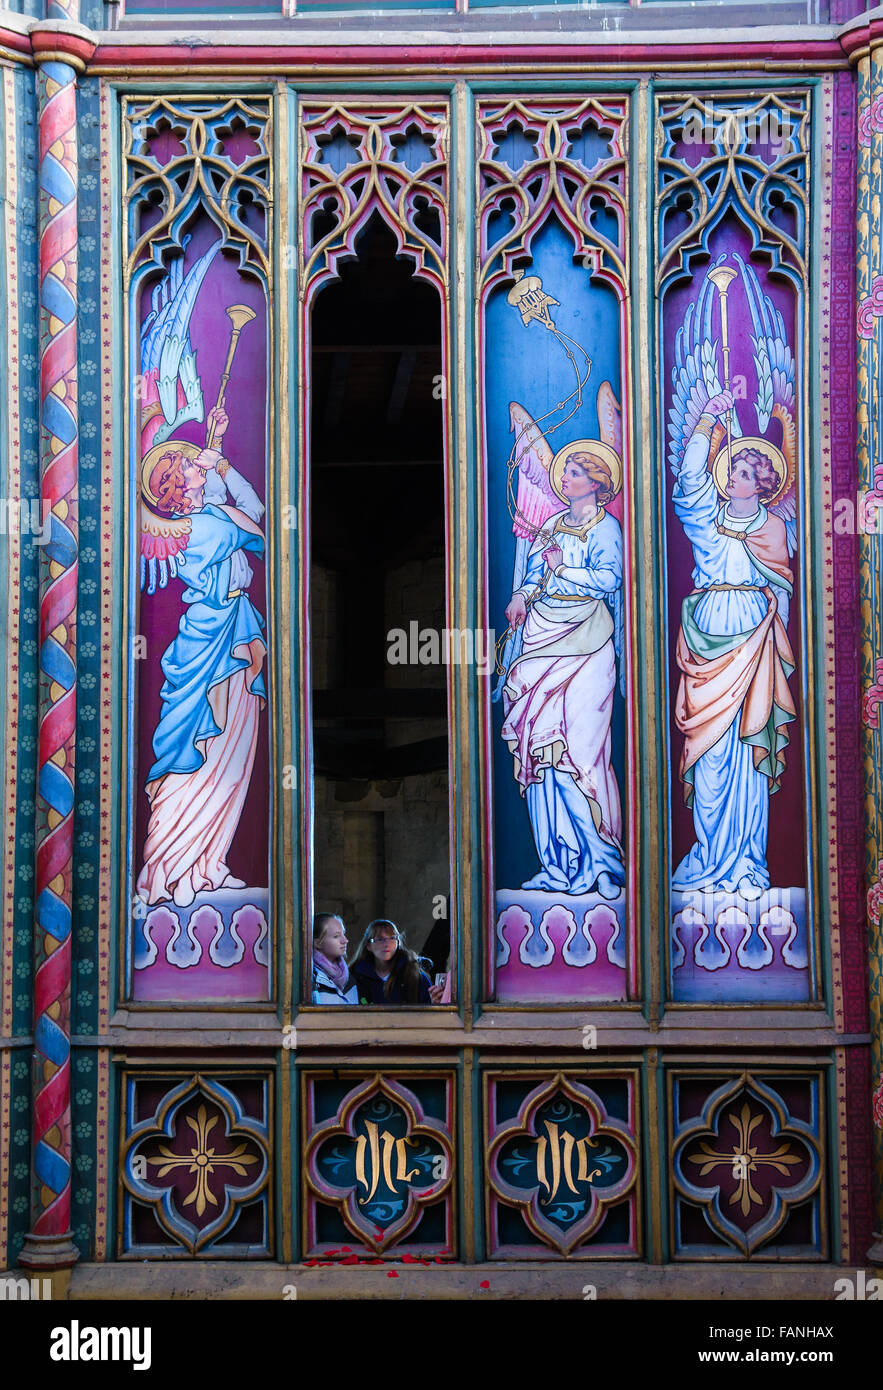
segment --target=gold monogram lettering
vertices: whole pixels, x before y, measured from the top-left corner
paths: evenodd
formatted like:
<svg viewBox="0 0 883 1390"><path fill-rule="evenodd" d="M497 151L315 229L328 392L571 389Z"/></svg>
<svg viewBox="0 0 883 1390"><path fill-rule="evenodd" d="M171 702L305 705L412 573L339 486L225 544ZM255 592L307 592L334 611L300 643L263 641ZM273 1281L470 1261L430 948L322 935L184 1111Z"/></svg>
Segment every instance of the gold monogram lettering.
<svg viewBox="0 0 883 1390"><path fill-rule="evenodd" d="M381 1175L387 1188L396 1194L399 1182L408 1183L421 1172L419 1168L408 1170L407 1145L416 1146L420 1142L414 1138L396 1138L389 1130L379 1131L377 1124L371 1121L365 1121L366 1135L359 1135L356 1144L355 1172L357 1184L367 1190L367 1195L359 1198L359 1204L364 1205L372 1199L377 1189Z"/></svg>
<svg viewBox="0 0 883 1390"><path fill-rule="evenodd" d="M561 1131L558 1125L550 1121L544 1121L545 1132L537 1138L536 1153L536 1170L538 1183L547 1195L540 1200L545 1204L551 1201L558 1191L562 1181L569 1190L578 1196L579 1190L575 1183L590 1183L602 1173L600 1168L590 1169L590 1149L597 1147L597 1140L590 1137L577 1139L567 1130ZM574 1156L576 1156L576 1176L574 1181Z"/></svg>

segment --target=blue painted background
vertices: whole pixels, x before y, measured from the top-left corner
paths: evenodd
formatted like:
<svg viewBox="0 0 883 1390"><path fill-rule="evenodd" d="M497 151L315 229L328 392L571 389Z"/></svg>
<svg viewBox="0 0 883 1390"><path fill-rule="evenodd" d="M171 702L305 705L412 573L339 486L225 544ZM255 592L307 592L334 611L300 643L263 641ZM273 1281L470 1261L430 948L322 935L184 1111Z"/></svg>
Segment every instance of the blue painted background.
<svg viewBox="0 0 883 1390"><path fill-rule="evenodd" d="M485 369L488 476L489 582L489 623L499 640L507 626L505 612L512 590L515 539L506 502L507 461L515 438L510 432L509 402L519 402L535 419L570 394L576 384L574 369L559 341L536 321L525 327L518 311L507 303L509 282L492 292L486 311ZM536 236L532 245L533 263L527 273L539 275L545 291L561 303L550 312L557 329L584 346L593 364L580 408L562 427L548 435L553 452L580 438L598 438L597 395L602 382L609 381L621 405L620 310L614 291L591 275L574 256L573 239L555 218L550 220ZM495 827L496 888L517 887L540 868L527 811L513 776L511 755L500 736L503 714L501 702L493 704L493 784ZM613 715L613 762L624 803L624 703L618 692ZM560 416L557 412L543 427L552 427ZM492 689L498 678L492 674Z"/></svg>

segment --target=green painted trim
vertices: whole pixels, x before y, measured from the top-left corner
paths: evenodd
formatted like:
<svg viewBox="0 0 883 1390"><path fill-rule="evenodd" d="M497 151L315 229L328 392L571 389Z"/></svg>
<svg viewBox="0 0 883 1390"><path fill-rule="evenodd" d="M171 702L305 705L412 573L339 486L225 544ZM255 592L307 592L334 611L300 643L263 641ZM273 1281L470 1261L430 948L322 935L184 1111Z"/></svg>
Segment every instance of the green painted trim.
<svg viewBox="0 0 883 1390"><path fill-rule="evenodd" d="M472 1079L472 1113L473 1139L471 1159L472 1167L468 1176L471 1181L473 1204L473 1233L475 1260L476 1266L487 1261L489 1236L485 1220L485 1201L487 1182L484 1159L486 1139L483 1109L484 1075L487 1065L481 1066L477 1052L473 1050ZM462 1166L463 1205L461 1209L465 1217L465 1206L467 1182L465 1162ZM461 1117L465 1111L465 1097L461 1109ZM465 1093L465 1068L463 1074L463 1088Z"/></svg>
<svg viewBox="0 0 883 1390"><path fill-rule="evenodd" d="M113 1055L114 1049L110 1049L108 1068L108 1121L106 1149L107 1155L107 1168L106 1259L110 1262L119 1258L117 1239L119 1216L120 1132L121 1116L125 1113L123 1092L126 1064L115 1062ZM96 1250L93 1258L100 1261L102 1257ZM96 1053L96 1074L98 1069L98 1059ZM170 1056L169 1061L176 1060Z"/></svg>
<svg viewBox="0 0 883 1390"><path fill-rule="evenodd" d="M820 950L810 936L812 1000L824 1000L833 1016L833 966L831 956L831 887L827 852L831 832L826 795L829 776L833 779L836 749L827 749L824 677L825 632L822 603L814 603L801 612L804 662L801 686L806 691L806 652L811 643L822 670L817 672L813 703L804 705L805 710L813 709L816 744L817 804L812 807L806 766L805 773L806 829L816 831L817 902L811 893L807 893L807 923L820 921ZM822 78L809 82L812 144L810 162L811 200L808 228L809 246L808 273L810 278L807 311L808 343L821 343L822 331L820 295L821 279L822 222L821 209L823 124L823 91ZM824 521L820 500L821 457L819 368L811 351L810 358L807 407L811 424L808 463L813 485L810 495L801 499L810 516L811 553L806 558L806 578L801 575L805 593L808 578L814 594L821 595L832 579L823 569L822 540Z"/></svg>
<svg viewBox="0 0 883 1390"><path fill-rule="evenodd" d="M326 77L303 78L289 75L286 79L288 85L300 95L328 96L341 101L352 95L365 94L376 96L380 101L387 95L412 97L416 94L446 95L454 92L458 80L455 76L417 79L411 81L399 79L391 80L379 76L373 80L335 81Z"/></svg>
<svg viewBox="0 0 883 1390"><path fill-rule="evenodd" d="M521 74L511 75L507 78L477 78L467 79L470 87L476 94L482 95L500 92L512 95L516 92L547 93L559 93L570 96L592 95L598 93L632 93L639 90L640 82L636 77L611 79L597 76L587 68L585 72L546 80L539 78L526 78Z"/></svg>
<svg viewBox="0 0 883 1390"><path fill-rule="evenodd" d="M117 94L111 93L109 123L111 162L111 234L113 250L111 316L115 325L114 342L121 348L125 330L125 308L123 300L121 259L123 212L121 193L121 105ZM112 565L114 574L125 575L129 556L128 538L125 534L123 498L129 484L128 463L123 454L123 419L127 407L125 385L121 378L121 352L113 353L110 389L116 408L111 412L113 459L123 460L123 468L116 472L113 496L113 532L115 541ZM119 952L115 909L121 901L121 876L127 873L127 862L120 862L119 849L122 814L128 826L130 808L115 805L111 817L111 908L109 990L109 1009L112 1016L125 989L126 955ZM111 651L123 653L122 660L128 659L125 649L126 633L123 627L123 585L114 584L112 588ZM121 737L112 739L112 785L123 787L125 751ZM118 719L122 712L122 664L112 661L111 700ZM116 723L117 735L121 725Z"/></svg>
<svg viewBox="0 0 883 1390"><path fill-rule="evenodd" d="M248 92L272 97L275 87L272 78L239 79L227 76L223 80L223 92L219 91L218 84L205 79L195 81L191 78L183 78L173 84L174 95L188 97L213 97L222 101L229 96ZM134 74L126 78L103 78L99 79L107 89L118 96L169 95L170 77L158 78L139 77Z"/></svg>
<svg viewBox="0 0 883 1390"><path fill-rule="evenodd" d="M660 1202L658 1211L654 1213L649 1209L648 1186L646 1178L643 1187L643 1195L647 1205L648 1221L658 1220L659 1224L661 1259L663 1264L671 1264L673 1247L675 1242L670 1220L671 1162L671 1151L668 1139L667 1112L667 1073L664 1056L659 1056L655 1068L655 1076L651 1078L649 1064L645 1072L642 1066L643 1095L647 1095L647 1088L651 1083L656 1086L657 1108L657 1129L653 1139L658 1157L660 1173ZM648 1128L647 1135L648 1145L651 1137Z"/></svg>
<svg viewBox="0 0 883 1390"><path fill-rule="evenodd" d="M822 79L811 74L801 75L792 75L768 72L759 77L749 71L739 76L722 75L718 77L698 78L687 72L675 77L658 77L654 79L654 88L661 94L680 91L687 87L691 92L731 90L743 91L747 88L763 93L779 91L784 88L810 88L816 86Z"/></svg>
<svg viewBox="0 0 883 1390"><path fill-rule="evenodd" d="M655 736L650 740L645 719L641 729L641 751L639 764L641 824L659 826L656 855L656 868L664 912L659 920L667 924L669 904L668 846L671 838L667 764L664 759L663 731L667 729L667 656L666 645L668 600L667 585L661 585L662 603L654 602L655 595L646 593L638 573L636 594L638 608L653 613L653 645L658 673L654 705L646 680L646 663L638 663L637 684L639 708L655 715ZM659 497L665 481L665 459L658 446L658 400L652 400L649 412L650 438L642 442L639 424L637 382L642 357L637 322L633 323L634 428L635 454L641 444L645 456L662 465L656 487L650 489L650 512L644 516L640 493L636 490L636 536L649 535L655 545L658 575L664 576L665 539L664 504ZM661 317L652 279L656 258L655 215L655 159L648 155L645 174L646 221L643 226L638 221L640 161L636 140L631 155L633 163L631 208L633 247L643 240L649 248L649 330L646 351L650 354L649 379L654 397L659 387ZM639 933L642 967L641 1007L644 1017L650 1022L648 967L654 947L655 902L651 902L648 884L650 853L643 854L639 874ZM660 978L660 1016L670 993L668 970L667 927L660 928L656 945ZM647 130L654 131L655 84L651 78L645 90ZM656 804L650 802L646 771L654 766L659 769ZM633 101L633 125L636 120L642 92L636 86Z"/></svg>
<svg viewBox="0 0 883 1390"><path fill-rule="evenodd" d="M480 450L477 435L476 389L480 367L475 354L476 301L474 235L476 212L472 151L475 147L476 107L474 95L468 84L464 85L469 146L461 152L456 114L456 87L451 84L448 264L450 289L446 306L451 434L446 465L450 491L449 520L452 537L456 536L460 513L454 484L456 480L457 424L462 412L467 424L466 478L467 554L457 555L456 543L446 558L446 570L455 567L466 576L466 624L476 629L485 622L479 607L476 577L479 554L485 538L478 535L475 502L483 485ZM458 1006L461 1014L467 998L473 1004L475 1020L482 1015L483 989L491 923L485 923L485 906L482 874L474 874L471 901L463 900L458 883L451 882L452 897L456 896L459 937L457 944L458 970ZM467 801L476 812L482 801L481 768L477 754L483 733L479 716L479 680L476 666L453 666L452 695L463 681L467 688L468 719L462 734L470 753L469 781L462 787L455 782L448 792L456 791L459 805ZM462 296L469 315L465 328L465 362L459 361L456 311L457 227L462 224L467 233L467 251ZM491 864L483 864L484 848L479 817L473 813L471 837L467 843L460 842L460 824L450 845L455 866L467 861L491 871ZM466 980L463 968L463 950L466 933L472 931L472 979ZM458 387L462 368L466 399L460 400ZM462 167L466 177L454 177Z"/></svg>
<svg viewBox="0 0 883 1390"><path fill-rule="evenodd" d="M823 1256L832 1262L839 1262L842 1231L839 1195L841 1185L846 1188L848 1179L848 1163L844 1163L842 1170L837 1160L840 1118L837 1108L836 1083L836 1050L827 1058L820 1059L819 1094L824 1098L826 1123L824 1127L820 1125L820 1138L824 1141L823 1160L824 1171L820 1185L820 1196L827 1202L828 1214L829 1249L822 1251ZM848 1200L849 1212L854 1212L854 1203Z"/></svg>
<svg viewBox="0 0 883 1390"><path fill-rule="evenodd" d="M304 898L304 866L301 853L313 815L312 777L307 787L300 787L304 753L298 730L303 705L309 718L311 693L305 679L309 658L305 639L302 645L298 617L301 588L308 583L309 575L301 575L299 549L302 527L309 527L307 462L299 453L299 414L298 373L301 351L297 256L289 271L287 301L278 300L273 368L274 378L279 369L279 350L284 333L288 338L288 383L280 383L278 400L287 404L290 458L289 491L282 504L295 507L296 529L276 534L288 537L288 603L290 648L298 679L290 681L287 694L292 736L291 754L296 772L294 789L279 788L279 797L293 795L291 863L290 878L286 881L284 870L284 848L280 835L274 861L277 883L273 901L277 907L291 903L292 957L291 997L284 1000L284 952L287 917L285 911L275 913L275 951L278 969L276 994L283 1011L290 1007L293 1017L297 1014L302 994L303 939L312 893L312 881ZM299 188L297 182L298 138L298 98L291 86L287 85L285 107L289 160L284 172L278 159L279 131L275 131L276 166L274 172L274 261L278 272L288 248L280 245L279 224L282 198L275 194L284 189L288 196L290 247L296 247L299 234ZM277 412L275 445L277 464L282 460L282 411ZM277 662L277 708L281 707L286 676ZM274 583L277 600L281 590L283 566ZM273 615L277 632L282 632L278 606ZM279 120L281 100L273 106ZM299 506L302 493L306 506Z"/></svg>

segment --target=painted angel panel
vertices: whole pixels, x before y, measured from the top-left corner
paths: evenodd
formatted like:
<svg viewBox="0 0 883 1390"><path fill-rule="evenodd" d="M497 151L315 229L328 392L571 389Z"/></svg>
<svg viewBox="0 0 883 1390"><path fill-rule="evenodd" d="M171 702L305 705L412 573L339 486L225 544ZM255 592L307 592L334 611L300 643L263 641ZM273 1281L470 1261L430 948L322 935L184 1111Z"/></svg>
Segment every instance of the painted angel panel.
<svg viewBox="0 0 883 1390"><path fill-rule="evenodd" d="M264 471L263 457L250 458L240 415L244 402L233 373L241 338L263 308L251 285L253 303L226 304L231 289L242 290L215 240L192 258L186 255L191 238L185 237L182 254L152 290L141 327L140 454L140 582L148 661L142 676L142 713L156 710L148 754L143 748L140 766L148 812L140 839L135 883L136 987L151 997L234 996L266 997L267 873L243 841L241 825L254 785L259 742L265 721L267 636L253 569L264 559L263 502L256 486ZM159 643L162 682L157 692L151 653ZM214 385L214 406L206 413L203 380ZM246 960L241 985L223 974ZM257 791L266 793L266 771L261 766Z"/></svg>
<svg viewBox="0 0 883 1390"><path fill-rule="evenodd" d="M770 875L770 803L787 777L801 777L788 767L792 727L799 716L794 683L797 620L794 615L797 526L798 435L795 362L785 318L748 260L733 249L718 256L691 299L674 340L668 438L673 510L692 553L691 588L682 599L674 658L677 675L673 712L682 798L691 818L692 843L678 845L678 812L674 805L673 938L676 998L749 998L762 989L767 998L806 996L807 920L802 872L802 842L785 854L780 831L778 883ZM757 385L751 402L747 401L749 379ZM753 406L753 434L744 432Z"/></svg>
<svg viewBox="0 0 883 1390"><path fill-rule="evenodd" d="M626 653L628 540L623 531L624 435L623 306L616 286L595 281L576 265L563 233L552 223L534 240L532 273L515 271L515 285L489 302L487 376L488 492L493 521L490 570L497 662L493 687L496 950L495 997L516 1000L620 999L627 996L629 767Z"/></svg>
<svg viewBox="0 0 883 1390"><path fill-rule="evenodd" d="M675 477L673 506L693 549L693 591L683 603L676 658L681 677L675 708L676 725L685 738L679 767L687 804L692 806L696 843L674 871L673 887L732 891L751 901L770 887L766 858L770 793L778 788L785 765L788 730L796 712L788 681L796 662L786 633L794 579L789 562L795 546L794 363L780 315L762 293L754 270L736 254L751 314L761 379L756 409L758 436L743 435L727 372L722 387L715 343L707 336L713 297L725 294L734 271L723 262L706 276L695 308L678 337L678 394L671 418L671 464ZM763 435L773 417L781 424L784 451Z"/></svg>
<svg viewBox="0 0 883 1390"><path fill-rule="evenodd" d="M555 453L522 406L511 403L512 427L518 437L518 483L513 531L517 539L512 593L505 615L513 631L504 655L502 735L512 755L514 775L525 801L541 868L522 884L523 888L580 895L596 892L610 901L619 897L624 883L620 789L611 762L611 718L618 664L622 659L622 535L619 519L608 509L621 489L621 443L618 406L608 381L599 389L597 405L603 438L573 442Z"/></svg>

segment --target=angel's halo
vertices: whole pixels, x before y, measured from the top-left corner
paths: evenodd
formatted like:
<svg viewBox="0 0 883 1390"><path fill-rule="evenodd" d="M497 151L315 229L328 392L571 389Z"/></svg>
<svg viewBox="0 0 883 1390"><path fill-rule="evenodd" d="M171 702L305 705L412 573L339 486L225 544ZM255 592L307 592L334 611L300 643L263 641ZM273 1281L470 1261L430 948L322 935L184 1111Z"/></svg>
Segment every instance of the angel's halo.
<svg viewBox="0 0 883 1390"><path fill-rule="evenodd" d="M177 453L192 461L202 452L201 447L189 441L172 439L160 444L152 446L142 460L141 469L141 495L151 510L158 511L153 474L160 460L167 455Z"/></svg>
<svg viewBox="0 0 883 1390"><path fill-rule="evenodd" d="M581 452L590 453L607 465L610 471L614 497L620 492L622 487L622 461L620 456L612 446L596 439L585 439L571 442L556 453L549 467L549 479L552 489L562 501L570 501L560 490L560 481L567 459L571 454Z"/></svg>
<svg viewBox="0 0 883 1390"><path fill-rule="evenodd" d="M732 444L723 443L712 464L712 476L719 495L727 501L729 497L726 487L728 478L731 455L737 456L746 449L753 449L767 458L779 478L779 486L775 493L763 503L768 507L774 504L788 487L789 481L787 461L781 449L765 438L744 436L732 440Z"/></svg>

